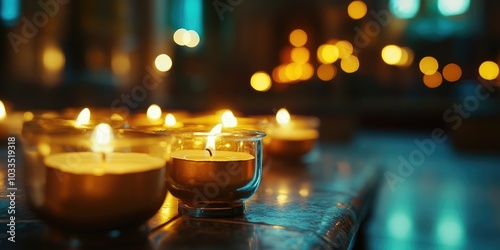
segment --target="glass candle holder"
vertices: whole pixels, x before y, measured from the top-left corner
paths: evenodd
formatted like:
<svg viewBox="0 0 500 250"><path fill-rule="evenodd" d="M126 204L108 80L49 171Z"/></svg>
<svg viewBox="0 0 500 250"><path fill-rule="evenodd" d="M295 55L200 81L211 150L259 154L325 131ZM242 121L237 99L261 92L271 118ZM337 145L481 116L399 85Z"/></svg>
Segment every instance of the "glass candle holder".
<svg viewBox="0 0 500 250"><path fill-rule="evenodd" d="M265 148L270 157L287 160L304 160L313 149L319 136L318 128L321 121L317 117L307 116L291 116L290 120L285 124L278 123L274 117L270 118L272 121L268 131L269 136L265 142Z"/></svg>
<svg viewBox="0 0 500 250"><path fill-rule="evenodd" d="M244 214L244 202L254 194L260 183L262 171L262 139L266 133L258 131L235 129L225 129L220 132L209 131L209 128L196 127L180 129L174 132L171 136L172 140L170 158L167 164L167 182L170 193L179 200L178 208L180 213L196 217L230 217Z"/></svg>
<svg viewBox="0 0 500 250"><path fill-rule="evenodd" d="M167 192L164 179L167 147L167 139L165 135L130 129L113 128L103 122L93 127L75 128L70 121L59 119L35 119L24 124L22 136L25 154L26 192L28 205L37 216L53 228L63 232L78 233L102 233L114 230L136 228L142 225L161 207Z"/></svg>

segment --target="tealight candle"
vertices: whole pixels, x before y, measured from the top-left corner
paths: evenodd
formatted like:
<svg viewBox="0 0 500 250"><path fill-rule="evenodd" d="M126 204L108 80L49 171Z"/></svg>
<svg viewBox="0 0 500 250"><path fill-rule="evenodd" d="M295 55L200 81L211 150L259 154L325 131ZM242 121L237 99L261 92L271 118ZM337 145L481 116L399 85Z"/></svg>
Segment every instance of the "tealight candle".
<svg viewBox="0 0 500 250"><path fill-rule="evenodd" d="M263 132L242 130L231 130L232 132L221 132L223 126L219 123L209 133L203 132L186 130L174 132L172 150L167 166L167 180L170 193L179 199L179 212L185 214L197 217L220 217L237 216L244 213L244 201L254 194L260 182L262 167L262 137L266 136Z"/></svg>
<svg viewBox="0 0 500 250"><path fill-rule="evenodd" d="M17 112L8 114L3 102L1 100L0 102L0 139L4 140L3 139L9 136L12 136L19 135L21 131L23 122L24 120L24 116L22 112Z"/></svg>
<svg viewBox="0 0 500 250"><path fill-rule="evenodd" d="M182 111L171 111L165 115L161 108L157 104L153 104L147 109L146 113L142 112L137 113L133 115L130 121L131 126L137 127L156 126L161 126L165 125L166 119L168 114L175 115L176 120L183 119L189 116L188 112ZM177 126L182 127L182 122L181 125L174 125ZM175 121L178 122L180 121Z"/></svg>
<svg viewBox="0 0 500 250"><path fill-rule="evenodd" d="M165 138L159 134L151 134L133 130L121 129L116 132L108 124L102 123L94 127L89 140L87 130L68 126L63 129L59 127L36 126L42 121L36 120L25 125L25 146L27 158L27 192L28 202L34 213L50 225L72 232L97 232L139 226L156 213L163 202L166 194L166 186L164 181L166 160L164 155L166 151Z"/></svg>
<svg viewBox="0 0 500 250"><path fill-rule="evenodd" d="M311 117L303 117L297 116L291 117L286 109L280 109L276 116L276 121L269 131L269 139L266 144L265 148L271 156L287 159L300 159L312 150L319 135L317 128L319 121L317 118Z"/></svg>

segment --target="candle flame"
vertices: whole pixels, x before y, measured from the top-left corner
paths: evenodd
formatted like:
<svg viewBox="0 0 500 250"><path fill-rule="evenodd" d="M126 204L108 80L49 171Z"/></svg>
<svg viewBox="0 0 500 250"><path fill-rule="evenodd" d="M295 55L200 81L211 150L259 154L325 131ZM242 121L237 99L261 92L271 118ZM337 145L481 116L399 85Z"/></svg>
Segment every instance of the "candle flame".
<svg viewBox="0 0 500 250"><path fill-rule="evenodd" d="M210 150L212 154L215 153L215 141L218 133L219 134L220 134L222 130L222 124L218 124L209 132L209 136L207 138L206 149Z"/></svg>
<svg viewBox="0 0 500 250"><path fill-rule="evenodd" d="M78 126L87 125L90 121L90 110L88 108L84 108L79 114L76 120L76 126Z"/></svg>
<svg viewBox="0 0 500 250"><path fill-rule="evenodd" d="M284 125L288 124L290 120L290 115L288 111L284 108L282 108L277 112L276 116L276 120L279 124Z"/></svg>
<svg viewBox="0 0 500 250"><path fill-rule="evenodd" d="M228 110L224 112L221 117L223 127L236 127L237 125L237 120L233 113L229 110Z"/></svg>
<svg viewBox="0 0 500 250"><path fill-rule="evenodd" d="M92 150L95 152L108 153L112 151L113 149L111 143L113 140L113 133L112 129L110 125L105 123L99 123L95 128L92 133L91 137L92 145Z"/></svg>
<svg viewBox="0 0 500 250"><path fill-rule="evenodd" d="M123 117L118 114L114 113L111 115L111 120L114 121L122 121L124 120Z"/></svg>
<svg viewBox="0 0 500 250"><path fill-rule="evenodd" d="M0 101L0 121L5 119L7 114L6 115L6 110L4 105L2 101Z"/></svg>
<svg viewBox="0 0 500 250"><path fill-rule="evenodd" d="M148 119L152 120L156 120L161 118L162 112L161 108L157 105L156 104L152 104L147 110L147 115Z"/></svg>
<svg viewBox="0 0 500 250"><path fill-rule="evenodd" d="M164 124L169 127L174 126L176 123L176 119L174 115L170 113L168 113L165 118Z"/></svg>

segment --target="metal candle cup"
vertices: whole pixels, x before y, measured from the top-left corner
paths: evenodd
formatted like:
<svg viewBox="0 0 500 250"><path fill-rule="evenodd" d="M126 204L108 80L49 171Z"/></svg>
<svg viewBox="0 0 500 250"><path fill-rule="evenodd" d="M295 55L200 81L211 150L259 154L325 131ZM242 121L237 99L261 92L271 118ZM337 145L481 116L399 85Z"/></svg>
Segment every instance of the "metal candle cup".
<svg viewBox="0 0 500 250"><path fill-rule="evenodd" d="M179 205L180 213L198 217L229 217L244 214L244 201L252 196L257 189L260 182L262 170L262 138L266 135L262 132L246 130L228 129L214 135L198 128L180 130L173 133L170 158L167 164L167 178L168 188L171 194L180 200ZM207 150L206 146L210 136L215 138L214 148Z"/></svg>
<svg viewBox="0 0 500 250"><path fill-rule="evenodd" d="M164 180L166 157L166 139L163 135L125 129L113 130L114 138L103 151L97 150L91 138L92 129L84 129L67 126L61 121L50 121L48 126L45 121L35 120L25 124L23 134L26 159L26 186L28 204L34 213L48 224L62 231L77 232L90 232L94 233L139 226L156 213L165 199L166 187Z"/></svg>

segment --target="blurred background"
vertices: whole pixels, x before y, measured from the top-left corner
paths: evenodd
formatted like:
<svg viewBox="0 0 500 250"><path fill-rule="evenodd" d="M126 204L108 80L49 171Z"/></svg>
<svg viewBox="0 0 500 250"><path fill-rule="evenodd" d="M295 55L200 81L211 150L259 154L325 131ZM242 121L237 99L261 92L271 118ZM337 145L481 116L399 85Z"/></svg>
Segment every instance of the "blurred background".
<svg viewBox="0 0 500 250"><path fill-rule="evenodd" d="M395 249L411 246L462 248L473 246L489 247L494 245L495 232L500 232L498 157L500 142L499 75L500 50L500 1L488 0L316 0L312 1L296 0L150 0L140 1L0 0L0 100L7 101L15 110L62 109L69 107L108 107L116 112L139 112L154 102L166 109L176 109L198 112L228 108L246 115L273 114L281 107L287 107L291 113L313 115L322 118L322 139L340 141L359 147L377 148L391 170L397 172L397 155L406 156L420 147L413 140L431 138L433 129L441 128L451 139L428 158L419 173L406 180L396 192L383 188L380 201L374 210L374 218L367 227L365 246ZM439 205L444 196L450 198L448 205ZM428 237L435 228L437 238ZM387 131L373 135L371 131Z"/></svg>

